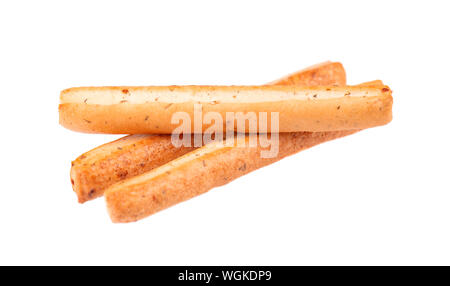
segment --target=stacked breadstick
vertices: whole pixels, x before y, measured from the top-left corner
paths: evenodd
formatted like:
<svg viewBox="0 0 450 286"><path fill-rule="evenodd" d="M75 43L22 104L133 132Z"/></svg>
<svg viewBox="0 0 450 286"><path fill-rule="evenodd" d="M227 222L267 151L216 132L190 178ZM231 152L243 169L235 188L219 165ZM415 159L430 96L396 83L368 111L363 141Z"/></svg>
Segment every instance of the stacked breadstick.
<svg viewBox="0 0 450 286"><path fill-rule="evenodd" d="M354 133L360 130L389 123L392 118L392 91L380 81L374 81L355 86L347 86L345 71L340 63L327 62L303 70L263 86L159 86L137 87L84 87L62 90L59 107L60 123L65 127L76 131L92 133L133 134L103 145L85 153L73 161L70 174L72 186L80 203L105 195L108 212L113 222L132 222L225 184L243 175L315 145ZM194 119L196 106L201 106L203 114L213 112L225 118L229 112L246 114L253 111L256 121L261 122L264 113L278 113L276 130L270 122L265 130L272 136L276 135L278 144L277 156L267 157L261 156L261 152L268 148L258 138L264 134L253 134L248 125L241 130L233 123L219 126L224 135L244 130L243 134L233 136L232 144L225 144L219 139L201 146L191 144L178 146L174 143L172 135L179 125L172 120L175 113L182 112ZM198 124L193 120L189 129L194 133L207 134L208 124ZM189 142L193 142L195 135L189 135Z"/></svg>

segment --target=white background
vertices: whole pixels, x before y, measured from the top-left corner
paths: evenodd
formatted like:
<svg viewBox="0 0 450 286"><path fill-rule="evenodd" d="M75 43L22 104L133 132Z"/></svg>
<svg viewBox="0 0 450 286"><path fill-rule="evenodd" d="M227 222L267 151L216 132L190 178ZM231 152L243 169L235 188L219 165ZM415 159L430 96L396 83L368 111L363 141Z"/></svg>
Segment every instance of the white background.
<svg viewBox="0 0 450 286"><path fill-rule="evenodd" d="M2 1L0 5L1 159L0 212L0 264L68 264L223 265L379 265L450 264L450 237L449 136L450 90L449 85L449 8L446 1L309 1L303 4L299 1L158 1ZM222 187L133 224L114 224L110 222L103 199L79 205L69 180L70 162L83 152L121 136L89 135L69 131L58 125L59 91L72 86L104 85L262 84L324 60L340 61L345 65L350 85L380 78L394 90L394 120L389 124L315 147L243 177Z"/></svg>

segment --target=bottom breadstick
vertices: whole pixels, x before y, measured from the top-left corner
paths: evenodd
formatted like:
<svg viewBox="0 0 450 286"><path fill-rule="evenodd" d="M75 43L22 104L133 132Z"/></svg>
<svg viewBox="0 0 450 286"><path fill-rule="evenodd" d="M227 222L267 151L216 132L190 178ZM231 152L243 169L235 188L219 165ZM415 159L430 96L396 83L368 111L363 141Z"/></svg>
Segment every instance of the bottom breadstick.
<svg viewBox="0 0 450 286"><path fill-rule="evenodd" d="M206 192L215 187L223 185L243 175L279 160L283 158L324 142L338 138L357 132L359 130L345 130L347 131L324 132L309 132L283 133L279 134L279 148L278 155L272 158L261 158L261 151L266 150L259 145L249 148L250 135L245 135L246 147L223 146L222 142L208 144L149 172L118 183L105 190L105 196L108 212L113 222L132 222L146 217L157 212Z"/></svg>

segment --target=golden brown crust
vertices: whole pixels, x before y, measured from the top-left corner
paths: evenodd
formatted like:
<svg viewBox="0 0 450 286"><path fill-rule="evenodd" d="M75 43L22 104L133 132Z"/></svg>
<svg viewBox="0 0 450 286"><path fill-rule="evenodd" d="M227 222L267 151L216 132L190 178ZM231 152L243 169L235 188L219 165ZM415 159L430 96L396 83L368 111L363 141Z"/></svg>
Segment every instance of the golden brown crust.
<svg viewBox="0 0 450 286"><path fill-rule="evenodd" d="M201 194L213 188L227 183L243 175L293 154L321 143L357 132L357 130L347 130L332 132L309 132L283 133L279 134L279 154L274 158L260 158L262 147L234 147L228 148L220 147L215 149L212 153L202 154L203 149L208 147L202 147L175 160L173 167L168 168L169 171L158 171L161 167L142 175L118 183L105 190L105 198L109 214L113 222L132 222L146 217L154 213ZM153 176L152 172L159 174Z"/></svg>
<svg viewBox="0 0 450 286"><path fill-rule="evenodd" d="M392 99L391 90L386 86L372 86L358 87L354 86L334 87L263 86L257 87L241 87L215 87L210 90L211 96L207 98L212 102L202 102L203 114L210 112L216 112L226 119L226 112L254 112L257 118L261 112L269 113L274 112L279 112L279 132L290 132L309 131L314 132L369 128L389 123L392 118ZM155 134L170 134L180 124L171 124L173 113L181 111L188 114L192 122L191 130L194 130L194 106L198 101L176 101L170 103L158 101L146 101L142 103L94 104L86 102L78 103L74 102L61 104L59 108L60 112L60 123L67 128L80 132L121 134L125 133L138 134L150 133ZM250 94L254 91L262 96L273 94L287 97L283 99L274 98L270 99L261 99L255 96L247 102L228 100L221 101L212 99L230 98L240 91L244 94ZM175 87L175 90L190 90L191 86ZM191 87L199 92L205 93L205 89L201 87ZM129 91L134 93L134 88L128 86ZM90 89L85 89L82 93L90 93ZM203 124L203 131L210 126ZM154 87L164 90L170 87ZM91 92L99 92L96 88ZM148 87L151 93L153 87ZM302 99L297 99L298 93ZM242 98L248 98L243 94Z"/></svg>
<svg viewBox="0 0 450 286"><path fill-rule="evenodd" d="M71 175L71 180L73 188L78 197L78 201L81 203L91 200L102 195L105 189L113 184L128 178L139 175L151 170L193 150L196 148L182 147L176 148L171 143L170 135L130 135L109 143L100 146L79 156L76 160L72 162ZM329 62L314 66L290 75L272 83L276 85L292 84L305 85L345 85L345 71L340 63L330 63Z"/></svg>

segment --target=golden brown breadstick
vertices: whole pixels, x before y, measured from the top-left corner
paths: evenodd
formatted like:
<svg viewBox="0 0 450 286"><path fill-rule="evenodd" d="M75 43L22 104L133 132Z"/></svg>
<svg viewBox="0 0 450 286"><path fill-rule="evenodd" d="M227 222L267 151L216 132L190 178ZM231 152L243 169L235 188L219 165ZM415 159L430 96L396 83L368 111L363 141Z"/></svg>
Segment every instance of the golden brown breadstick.
<svg viewBox="0 0 450 286"><path fill-rule="evenodd" d="M243 175L293 154L321 143L357 132L356 130L345 130L347 131L279 133L279 151L278 156L271 158L261 158L261 148L259 143L256 147L225 147L220 143L214 143L208 144L147 173L134 177L111 186L105 192L105 198L109 214L113 222L131 222L141 219L161 210L199 195L215 187L223 185ZM245 135L247 146L250 135Z"/></svg>
<svg viewBox="0 0 450 286"><path fill-rule="evenodd" d="M247 143L244 147L235 146L227 147L220 143L212 143L197 149L160 167L146 173L118 183L105 190L105 197L108 211L113 222L132 222L148 216L154 213L208 191L213 188L227 183L245 174L272 163L283 158L324 142L358 132L360 130L343 130L345 131L279 133L279 154L272 158L261 158L262 149L259 144L253 147L248 147L249 135L244 136ZM361 84L358 86L383 86L382 82L378 80Z"/></svg>
<svg viewBox="0 0 450 286"><path fill-rule="evenodd" d="M309 131L314 132L369 128L386 124L392 120L392 101L391 90L386 86L357 87L353 86L319 86L313 87L268 85L266 86L160 86L138 87L87 87L67 89L61 92L60 123L67 128L80 132L121 134L126 133L138 134L142 133L171 134L180 126L180 121L173 121L173 115L183 113L189 121L187 124L190 129L188 133L204 132L210 125L202 121L202 114L215 113L222 119L223 130L230 130L249 133L249 130L237 130L233 120L230 125L226 120L228 114L241 112L245 114L252 113L258 121L261 114L279 114L279 122L277 132L290 132ZM195 128L196 117L200 119L199 129ZM271 131L271 124L267 125L267 131Z"/></svg>
<svg viewBox="0 0 450 286"><path fill-rule="evenodd" d="M194 147L175 147L171 142L171 137L168 135L130 135L112 142L105 144L83 154L72 162L71 175L71 183L80 203L86 202L102 195L104 190L111 185L122 180L147 172L195 149ZM282 85L289 84L315 86L316 85L345 85L346 80L345 71L341 63L327 62L300 71L273 82L270 84L277 85Z"/></svg>

